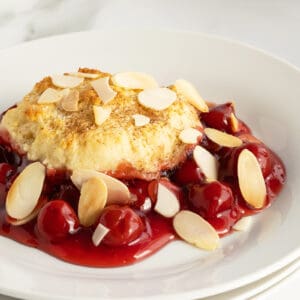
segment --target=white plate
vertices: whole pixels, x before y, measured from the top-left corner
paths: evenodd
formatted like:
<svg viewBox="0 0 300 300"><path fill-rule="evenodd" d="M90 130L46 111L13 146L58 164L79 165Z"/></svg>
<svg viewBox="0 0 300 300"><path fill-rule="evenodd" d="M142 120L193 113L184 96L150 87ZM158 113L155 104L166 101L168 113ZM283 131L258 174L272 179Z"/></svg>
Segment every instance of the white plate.
<svg viewBox="0 0 300 300"><path fill-rule="evenodd" d="M192 298L203 297L224 292L255 281L279 269L299 256L300 250L299 218L300 212L300 188L298 171L300 162L299 124L300 72L296 68L261 51L234 42L200 34L152 31L127 31L103 32L99 31L59 36L32 42L9 49L0 52L0 94L2 109L21 99L22 95L31 89L34 82L49 74L75 70L79 66L95 67L112 72L127 70L138 70L152 73L163 84L167 84L180 77L188 79L195 83L205 98L222 103L229 99L235 99L238 114L255 129L256 133L282 157L287 167L288 183L280 196L272 207L256 217L254 227L248 233L236 233L222 240L221 249L211 253L201 251L181 242L174 242L155 255L141 263L128 267L108 269L95 269L76 266L64 263L46 254L3 238L0 239L0 292L15 296L33 299L58 299L151 298L170 298L174 296Z"/></svg>

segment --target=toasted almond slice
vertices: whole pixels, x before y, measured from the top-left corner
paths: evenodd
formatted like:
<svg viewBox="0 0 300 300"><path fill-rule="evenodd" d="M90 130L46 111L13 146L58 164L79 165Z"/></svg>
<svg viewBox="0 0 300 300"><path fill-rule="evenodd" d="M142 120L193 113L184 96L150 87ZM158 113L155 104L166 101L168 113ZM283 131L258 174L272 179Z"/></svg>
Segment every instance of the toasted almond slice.
<svg viewBox="0 0 300 300"><path fill-rule="evenodd" d="M179 201L178 200L174 193L172 192L166 187L163 184L159 183L158 185L157 198L156 203L154 209L157 212L161 215L168 218L172 217L176 215L180 209Z"/></svg>
<svg viewBox="0 0 300 300"><path fill-rule="evenodd" d="M175 92L167 88L155 88L153 89L147 89L143 91L138 94L138 102L145 107L148 108L159 111L164 110L174 103L173 102L177 99L177 96Z"/></svg>
<svg viewBox="0 0 300 300"><path fill-rule="evenodd" d="M114 99L117 94L111 87L109 83L109 77L104 77L90 82L91 85L98 95L104 104Z"/></svg>
<svg viewBox="0 0 300 300"><path fill-rule="evenodd" d="M99 126L105 122L109 117L111 113L111 108L106 107L102 107L94 105L93 108L94 116L95 120L95 124Z"/></svg>
<svg viewBox="0 0 300 300"><path fill-rule="evenodd" d="M176 80L174 85L176 89L176 91L180 94L191 104L200 111L203 112L208 112L209 110L207 105L194 86L189 82L183 79L179 79L177 80Z"/></svg>
<svg viewBox="0 0 300 300"><path fill-rule="evenodd" d="M77 90L64 89L62 92L64 95L61 100L61 107L66 111L71 112L78 111L79 93L79 91Z"/></svg>
<svg viewBox="0 0 300 300"><path fill-rule="evenodd" d="M239 122L234 113L231 113L230 116L230 120L231 128L234 133L239 131Z"/></svg>
<svg viewBox="0 0 300 300"><path fill-rule="evenodd" d="M36 162L27 166L19 175L15 180L9 190L7 195L6 202L6 210L8 215L13 218L18 219L22 219L28 216L32 213L38 202L41 194L45 177L45 167L40 162Z"/></svg>
<svg viewBox="0 0 300 300"><path fill-rule="evenodd" d="M246 216L248 217L244 217L239 220L239 221L234 224L233 229L239 231L247 231L250 227L252 224L253 218L250 216Z"/></svg>
<svg viewBox="0 0 300 300"><path fill-rule="evenodd" d="M96 247L99 246L99 245L103 239L107 234L109 231L109 229L103 225L104 224L99 223L96 228L92 236L92 241L93 243Z"/></svg>
<svg viewBox="0 0 300 300"><path fill-rule="evenodd" d="M239 155L238 159L237 168L239 187L243 197L246 202L253 207L257 209L262 208L265 204L267 192L266 191L266 186L262 172L259 163L257 159L253 153L247 149L243 149Z"/></svg>
<svg viewBox="0 0 300 300"><path fill-rule="evenodd" d="M122 182L112 177L100 172L94 170L84 169L79 170L75 170L71 176L71 180L78 189L80 189L83 183L89 179L94 177L102 179L106 184L108 191L108 195L107 204L128 204L130 201L130 193L128 187Z"/></svg>
<svg viewBox="0 0 300 300"><path fill-rule="evenodd" d="M94 79L98 78L101 74L97 73L92 73L76 72L70 72L72 73L68 73L68 75L76 77L86 78L90 79Z"/></svg>
<svg viewBox="0 0 300 300"><path fill-rule="evenodd" d="M213 128L206 128L205 127L204 132L209 139L215 143L221 146L226 147L238 147L242 145L243 144L242 140L237 137L234 136L218 130Z"/></svg>
<svg viewBox="0 0 300 300"><path fill-rule="evenodd" d="M9 223L15 226L19 226L27 223L34 219L39 213L39 212L44 205L45 205L47 201L44 199L40 200L39 199L38 203L32 212L26 217L22 219L15 219L8 217L7 219L8 223Z"/></svg>
<svg viewBox="0 0 300 300"><path fill-rule="evenodd" d="M62 96L62 94L58 90L51 88L47 88L40 96L38 100L37 101L38 104L46 104L55 103L61 100Z"/></svg>
<svg viewBox="0 0 300 300"><path fill-rule="evenodd" d="M158 83L156 81L152 76L145 73L139 72L121 72L123 73L118 73L113 76L112 79L113 83L117 86L129 89L143 89L154 88L158 87Z"/></svg>
<svg viewBox="0 0 300 300"><path fill-rule="evenodd" d="M106 184L102 179L96 178L90 178L82 184L78 206L78 214L79 220L82 225L87 227L93 225L97 220L106 204L107 200L108 193Z"/></svg>
<svg viewBox="0 0 300 300"><path fill-rule="evenodd" d="M61 88L74 88L80 85L84 80L84 78L77 77L66 75L52 75L51 78L54 85Z"/></svg>
<svg viewBox="0 0 300 300"><path fill-rule="evenodd" d="M135 114L131 117L133 117L135 124L135 126L139 127L149 124L150 120L150 118L146 116L139 114Z"/></svg>
<svg viewBox="0 0 300 300"><path fill-rule="evenodd" d="M194 128L187 128L182 131L181 131L179 135L179 139L184 143L189 144L196 144L198 142L198 138L203 134L200 131Z"/></svg>
<svg viewBox="0 0 300 300"><path fill-rule="evenodd" d="M219 244L219 237L216 231L207 221L197 214L187 210L182 210L174 217L173 222L173 226L176 232L182 239L191 244L199 248L207 250L213 250L217 248Z"/></svg>
<svg viewBox="0 0 300 300"><path fill-rule="evenodd" d="M201 169L205 176L207 181L213 181L217 180L218 176L218 169L219 165L217 160L214 155L211 154L211 153L201 146L196 146L193 152L193 157L196 163Z"/></svg>

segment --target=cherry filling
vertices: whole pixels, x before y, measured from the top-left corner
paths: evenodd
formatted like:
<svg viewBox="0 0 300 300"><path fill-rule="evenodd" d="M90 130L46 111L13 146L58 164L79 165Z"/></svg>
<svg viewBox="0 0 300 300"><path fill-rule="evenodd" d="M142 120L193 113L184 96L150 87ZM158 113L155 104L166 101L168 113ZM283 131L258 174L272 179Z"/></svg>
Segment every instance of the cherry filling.
<svg viewBox="0 0 300 300"><path fill-rule="evenodd" d="M152 254L172 240L177 237L172 225L172 218L165 217L154 211L158 195L158 185L161 184L174 194L180 203L180 208L192 210L208 221L216 230L220 236L229 233L236 222L244 216L253 214L270 205L283 186L286 177L284 167L279 157L252 135L250 129L241 121L235 118L233 106L230 102L210 108L209 113L202 113L200 117L203 122L204 126L214 128L239 137L243 142L241 146L230 148L221 146L204 136L200 145L210 151L218 160L220 167L217 181L208 182L203 172L191 155L175 169L163 174L163 178L151 181L137 180L124 181L130 191L132 202L131 206L107 205L103 210L97 223L89 227L81 226L76 213L78 208L80 193L70 179L70 173L57 170L48 170L44 184L41 197L46 203L39 212L36 218L25 224L18 226L14 225L14 220L7 215L5 207L5 201L8 190L17 176L30 162L11 147L5 136L0 137L0 234L22 243L42 250L52 255L69 262L82 265L100 267L108 267L126 265L140 260ZM237 175L237 163L240 153L245 149L249 150L256 157L266 185L267 195L264 206L259 209L255 209L244 200L240 190ZM98 246L93 245L92 236L99 222L109 230Z"/></svg>

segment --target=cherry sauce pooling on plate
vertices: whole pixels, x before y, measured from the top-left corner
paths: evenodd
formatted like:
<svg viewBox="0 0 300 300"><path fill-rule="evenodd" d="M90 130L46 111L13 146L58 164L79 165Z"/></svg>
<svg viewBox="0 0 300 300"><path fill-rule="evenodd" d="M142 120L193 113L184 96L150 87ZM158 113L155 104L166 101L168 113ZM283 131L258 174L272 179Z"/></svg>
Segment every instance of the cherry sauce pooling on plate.
<svg viewBox="0 0 300 300"><path fill-rule="evenodd" d="M8 137L2 132L0 143L0 234L26 245L37 248L65 261L76 264L97 267L113 267L131 264L141 260L152 254L177 237L172 225L172 218L163 217L154 211L158 182L162 183L175 194L179 201L181 209L188 209L200 215L214 227L220 236L228 234L236 222L244 216L252 215L270 205L281 189L285 181L285 169L279 157L260 141L252 135L248 126L239 120L236 130L232 130L231 115L234 111L231 102L211 107L209 112L199 115L204 126L213 128L239 137L244 142L241 146L229 148L220 146L211 141L204 135L200 144L216 157L219 163L219 173L217 181L207 182L203 173L193 159L192 154L184 161L174 169L162 172L160 179L149 181L137 179L124 182L128 187L135 201L130 206L108 205L104 210L98 221L111 230L97 247L93 243L91 238L97 224L86 228L80 226L76 212L80 193L71 181L69 171L48 169L41 196L44 204L36 218L25 224L17 226L13 225L13 221L7 214L5 208L6 195L11 185L20 172L30 163L25 156L20 154L10 145ZM264 207L259 209L255 209L247 204L240 191L237 176L237 161L239 154L244 149L251 151L257 159L266 185L267 195Z"/></svg>

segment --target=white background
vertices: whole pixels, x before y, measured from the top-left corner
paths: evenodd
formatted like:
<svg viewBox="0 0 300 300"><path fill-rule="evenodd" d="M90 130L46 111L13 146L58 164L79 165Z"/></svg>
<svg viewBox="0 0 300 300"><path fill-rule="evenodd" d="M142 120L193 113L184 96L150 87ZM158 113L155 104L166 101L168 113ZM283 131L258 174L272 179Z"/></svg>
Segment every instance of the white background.
<svg viewBox="0 0 300 300"><path fill-rule="evenodd" d="M24 41L55 34L92 29L129 28L153 28L195 31L210 33L245 42L268 51L287 60L300 68L300 1L294 0L243 0L172 0L73 0L0 0L0 48L11 46ZM259 299L297 299L296 295L300 292L300 270L259 297ZM0 296L3 300L9 298Z"/></svg>

